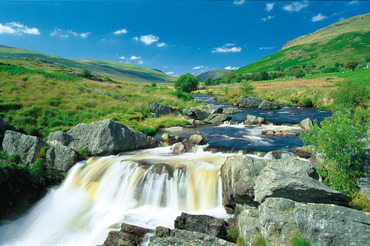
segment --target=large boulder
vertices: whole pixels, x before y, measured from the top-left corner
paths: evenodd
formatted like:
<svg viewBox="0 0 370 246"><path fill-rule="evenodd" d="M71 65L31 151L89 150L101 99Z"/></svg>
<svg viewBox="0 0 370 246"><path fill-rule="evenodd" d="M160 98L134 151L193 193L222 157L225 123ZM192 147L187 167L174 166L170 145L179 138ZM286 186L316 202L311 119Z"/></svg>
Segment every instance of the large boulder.
<svg viewBox="0 0 370 246"><path fill-rule="evenodd" d="M34 136L27 135L16 132L15 131L7 130L4 135L4 137L2 145L4 150L10 155L19 155L22 161L23 162L30 166L33 164L40 155L41 148L44 146L47 146L45 142L38 138Z"/></svg>
<svg viewBox="0 0 370 246"><path fill-rule="evenodd" d="M61 144L65 146L68 146L73 139L73 137L64 132L60 131L56 131L54 132L50 132L48 136L47 142L49 145L53 145L56 143L54 142L59 142Z"/></svg>
<svg viewBox="0 0 370 246"><path fill-rule="evenodd" d="M265 123L265 119L263 117L259 117L251 115L247 115L247 120L245 122L246 124L251 125L262 125L260 124Z"/></svg>
<svg viewBox="0 0 370 246"><path fill-rule="evenodd" d="M59 143L55 141L53 146L46 152L46 157L48 161L48 163L47 167L52 169L56 169L62 171L68 171L79 159L78 153L72 149Z"/></svg>
<svg viewBox="0 0 370 246"><path fill-rule="evenodd" d="M222 219L217 218L206 215L194 215L183 213L177 217L174 223L175 228L184 230L200 232L205 233L209 235L224 239L228 238L227 228L228 226L226 222Z"/></svg>
<svg viewBox="0 0 370 246"><path fill-rule="evenodd" d="M227 114L234 114L238 113L243 112L243 111L237 108L231 107L227 107L229 108L223 108L223 109L222 113Z"/></svg>
<svg viewBox="0 0 370 246"><path fill-rule="evenodd" d="M221 168L221 172L224 206L233 208L237 202L244 203L255 203L255 183L257 178L266 166L276 168L292 174L304 177L312 177L317 178L317 175L312 164L310 162L292 158L276 160L270 160L255 158L244 155L236 155L227 158Z"/></svg>
<svg viewBox="0 0 370 246"><path fill-rule="evenodd" d="M230 120L232 117L226 114L222 114L216 113L211 115L206 119L204 121L205 123L212 124L221 124L225 121Z"/></svg>
<svg viewBox="0 0 370 246"><path fill-rule="evenodd" d="M262 100L257 98L242 96L238 99L239 106L247 108L258 108L258 107L262 102Z"/></svg>
<svg viewBox="0 0 370 246"><path fill-rule="evenodd" d="M209 104L207 106L211 114L216 114L223 113L223 110L222 106L219 105Z"/></svg>
<svg viewBox="0 0 370 246"><path fill-rule="evenodd" d="M268 101L264 100L258 107L258 108L263 109L281 109L281 106L273 102Z"/></svg>
<svg viewBox="0 0 370 246"><path fill-rule="evenodd" d="M309 118L307 118L303 120L300 123L300 127L305 130L311 130L313 127L313 123L311 119Z"/></svg>
<svg viewBox="0 0 370 246"><path fill-rule="evenodd" d="M290 245L295 233L299 233L301 237L309 241L311 245L329 245L367 245L370 239L370 213L357 211L352 209L330 204L299 203L285 198L268 198L257 208L246 207L237 217L239 234L245 241L245 245L249 245L255 241L257 237L255 233L260 234L264 237L268 245Z"/></svg>
<svg viewBox="0 0 370 246"><path fill-rule="evenodd" d="M191 107L191 111L194 112L195 116L200 120L203 121L209 117L210 115L210 113L206 111L193 107Z"/></svg>
<svg viewBox="0 0 370 246"><path fill-rule="evenodd" d="M255 181L254 191L255 195L255 202L261 203L268 197L280 197L289 199L300 202L323 203L335 204L344 206L348 205L350 199L341 193L336 191L320 182L307 176L301 175L295 175L291 173L274 168L269 167L265 167Z"/></svg>
<svg viewBox="0 0 370 246"><path fill-rule="evenodd" d="M153 102L149 102L148 105L151 110L158 116L162 115L175 114L176 112L175 110L168 106L160 104L160 103Z"/></svg>
<svg viewBox="0 0 370 246"><path fill-rule="evenodd" d="M155 143L155 140L141 132L129 128L123 125L107 119L87 124L79 124L68 131L67 134L73 137L73 139L68 146L79 152L87 149L90 155L104 155L115 154L124 151L145 148L151 146Z"/></svg>
<svg viewBox="0 0 370 246"><path fill-rule="evenodd" d="M110 231L105 241L104 242L103 246L135 246L140 245L140 244L144 238L147 233L152 232L152 230L124 223L122 223L120 231Z"/></svg>

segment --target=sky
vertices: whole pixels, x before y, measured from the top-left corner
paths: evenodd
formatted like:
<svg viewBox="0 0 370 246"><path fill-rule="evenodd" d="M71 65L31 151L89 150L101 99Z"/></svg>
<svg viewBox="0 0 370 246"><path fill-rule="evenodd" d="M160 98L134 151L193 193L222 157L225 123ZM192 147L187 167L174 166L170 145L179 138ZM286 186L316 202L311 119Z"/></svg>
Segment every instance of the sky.
<svg viewBox="0 0 370 246"><path fill-rule="evenodd" d="M0 45L22 48L72 59L81 58L89 58L127 63L160 70L168 74L177 76L186 73L198 74L208 70L221 68L234 69L247 65L261 58L278 51L288 41L310 33L346 18L370 12L370 1L247 1L177 0L173 1L143 0L82 0L78 1L66 0L34 0L24 1L16 0L8 1L0 0Z"/></svg>

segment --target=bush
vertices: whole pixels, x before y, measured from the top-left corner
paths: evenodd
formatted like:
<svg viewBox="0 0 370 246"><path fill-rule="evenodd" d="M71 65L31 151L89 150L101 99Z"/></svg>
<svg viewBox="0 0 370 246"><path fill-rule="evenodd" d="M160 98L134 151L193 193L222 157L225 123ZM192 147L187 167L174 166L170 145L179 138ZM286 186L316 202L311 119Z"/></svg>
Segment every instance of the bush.
<svg viewBox="0 0 370 246"><path fill-rule="evenodd" d="M151 87L157 87L157 85L154 81L151 85Z"/></svg>
<svg viewBox="0 0 370 246"><path fill-rule="evenodd" d="M189 101L194 99L192 95L178 90L175 91L170 93L170 94L175 96L179 98L184 100L185 101Z"/></svg>
<svg viewBox="0 0 370 246"><path fill-rule="evenodd" d="M239 88L238 95L241 96L247 96L253 93L254 88L255 87L248 82L248 81L244 79L239 86Z"/></svg>
<svg viewBox="0 0 370 246"><path fill-rule="evenodd" d="M354 71L359 63L360 62L354 61L348 61L344 63L344 68L347 68L351 70L352 71Z"/></svg>
<svg viewBox="0 0 370 246"><path fill-rule="evenodd" d="M365 152L364 147L368 144L368 139L363 139L366 132L369 127L367 123L363 123L360 118L355 115L352 117L351 112L337 112L330 118L326 118L321 124L321 129L316 121L310 132L306 131L301 136L303 143L313 145L313 150L314 154L320 154L322 158L322 162L317 165L318 172L323 178L324 183L341 192L349 196L353 196L358 191L357 179L361 177L364 157Z"/></svg>
<svg viewBox="0 0 370 246"><path fill-rule="evenodd" d="M358 193L354 195L353 199L350 203L350 204L352 208L366 212L370 212L370 202L367 198L365 194L362 192L358 192Z"/></svg>
<svg viewBox="0 0 370 246"><path fill-rule="evenodd" d="M321 70L323 73L328 73L339 72L338 68L336 67L326 67Z"/></svg>
<svg viewBox="0 0 370 246"><path fill-rule="evenodd" d="M197 89L198 83L199 83L197 78L189 73L182 75L176 80L174 86L181 91L189 93L190 92Z"/></svg>
<svg viewBox="0 0 370 246"><path fill-rule="evenodd" d="M342 85L340 85L338 89L334 95L334 104L338 108L343 108L347 109L357 107L359 106L366 107L366 102L367 104L370 99L370 90L368 86L350 80L346 80Z"/></svg>

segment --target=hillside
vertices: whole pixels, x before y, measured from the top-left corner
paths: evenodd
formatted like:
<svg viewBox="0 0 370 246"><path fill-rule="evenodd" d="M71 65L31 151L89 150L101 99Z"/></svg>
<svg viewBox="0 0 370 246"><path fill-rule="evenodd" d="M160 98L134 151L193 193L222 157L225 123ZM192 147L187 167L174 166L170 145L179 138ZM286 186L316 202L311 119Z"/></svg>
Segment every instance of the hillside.
<svg viewBox="0 0 370 246"><path fill-rule="evenodd" d="M149 69L134 65L117 62L96 60L92 59L76 59L74 60L29 50L23 49L0 45L0 59L17 59L27 57L35 57L44 59L52 62L61 64L72 68L87 69L94 73L103 77L108 77L115 80L123 81L150 83L155 82L173 82L176 78L153 69Z"/></svg>
<svg viewBox="0 0 370 246"><path fill-rule="evenodd" d="M204 82L205 79L209 77L213 79L217 79L220 78L226 74L234 70L222 69L215 69L196 75L196 76L200 82Z"/></svg>
<svg viewBox="0 0 370 246"><path fill-rule="evenodd" d="M255 62L236 70L236 73L249 73L272 70L277 67L284 68L307 65L326 66L332 66L336 63L342 64L348 61L354 60L359 62L363 62L370 57L370 14L365 14L346 19L319 30L315 32L298 38L288 42L284 45L280 51L265 57Z"/></svg>

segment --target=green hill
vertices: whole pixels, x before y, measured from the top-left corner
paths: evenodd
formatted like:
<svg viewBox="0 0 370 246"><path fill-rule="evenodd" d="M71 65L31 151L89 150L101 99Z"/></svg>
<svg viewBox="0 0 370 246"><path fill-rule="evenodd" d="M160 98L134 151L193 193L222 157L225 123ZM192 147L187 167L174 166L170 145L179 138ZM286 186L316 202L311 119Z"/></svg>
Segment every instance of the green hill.
<svg viewBox="0 0 370 246"><path fill-rule="evenodd" d="M196 75L196 76L200 82L204 82L205 79L209 77L213 79L217 79L220 78L226 74L234 70L222 69L215 69Z"/></svg>
<svg viewBox="0 0 370 246"><path fill-rule="evenodd" d="M23 49L0 45L0 59L18 59L27 57L29 58L33 57L45 59L45 60L61 64L73 68L84 69L88 69L94 74L120 81L142 82L146 83L157 82L172 82L176 80L176 78L154 69L149 69L134 65L117 62L96 60L92 59L68 59L61 57Z"/></svg>
<svg viewBox="0 0 370 246"><path fill-rule="evenodd" d="M332 66L336 63L342 64L348 61L354 60L359 62L363 62L370 57L370 14L365 14L346 19L307 35L299 37L285 44L280 51L265 57L255 62L236 70L236 73L251 73L263 71L274 70L279 67L284 69L290 67L306 65L327 66Z"/></svg>

